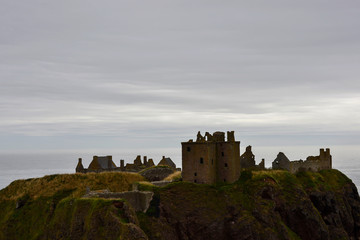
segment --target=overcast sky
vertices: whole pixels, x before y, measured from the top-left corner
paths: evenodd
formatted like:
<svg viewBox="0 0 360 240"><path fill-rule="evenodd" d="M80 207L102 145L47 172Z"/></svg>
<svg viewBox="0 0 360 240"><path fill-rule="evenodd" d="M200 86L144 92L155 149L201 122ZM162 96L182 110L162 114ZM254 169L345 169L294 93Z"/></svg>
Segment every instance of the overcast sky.
<svg viewBox="0 0 360 240"><path fill-rule="evenodd" d="M161 147L180 148L180 142L196 137L197 131L235 130L237 139L248 144L256 145L307 144L360 144L360 1L282 1L276 0L250 1L121 1L70 0L54 1L0 0L0 150L8 151L54 149L125 148L135 146L141 148Z"/></svg>

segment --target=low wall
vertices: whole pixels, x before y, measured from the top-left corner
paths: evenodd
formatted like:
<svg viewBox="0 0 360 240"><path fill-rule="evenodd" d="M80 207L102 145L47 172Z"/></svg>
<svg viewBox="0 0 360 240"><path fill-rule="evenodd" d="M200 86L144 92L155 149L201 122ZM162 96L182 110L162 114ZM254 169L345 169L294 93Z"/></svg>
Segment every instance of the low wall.
<svg viewBox="0 0 360 240"><path fill-rule="evenodd" d="M124 199L133 207L135 211L139 211L146 212L149 206L152 199L154 193L149 191L139 191L117 192L108 192L110 191L96 192L92 191L83 196L85 198L92 198L96 197L108 199Z"/></svg>

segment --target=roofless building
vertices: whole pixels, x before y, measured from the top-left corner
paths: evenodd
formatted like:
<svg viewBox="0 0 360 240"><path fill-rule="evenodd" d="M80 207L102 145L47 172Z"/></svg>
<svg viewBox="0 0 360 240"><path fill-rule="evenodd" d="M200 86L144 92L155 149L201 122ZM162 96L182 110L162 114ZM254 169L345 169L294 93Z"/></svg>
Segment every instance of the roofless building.
<svg viewBox="0 0 360 240"><path fill-rule="evenodd" d="M183 180L196 183L201 183L212 184L218 182L224 182L231 183L239 179L240 173L240 141L235 141L234 131L227 131L227 140L225 141L225 132L215 132L211 135L210 133L206 132L205 136L202 136L200 132L198 132L196 141L190 140L187 142L182 142L182 165L183 169L182 176Z"/></svg>

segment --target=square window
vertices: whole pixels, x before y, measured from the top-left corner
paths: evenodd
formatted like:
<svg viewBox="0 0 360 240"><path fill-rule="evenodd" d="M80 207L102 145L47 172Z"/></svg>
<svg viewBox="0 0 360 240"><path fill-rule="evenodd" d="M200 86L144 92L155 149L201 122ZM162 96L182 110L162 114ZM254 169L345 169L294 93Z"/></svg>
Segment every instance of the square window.
<svg viewBox="0 0 360 240"><path fill-rule="evenodd" d="M190 152L191 150L191 148L189 147L187 147L187 152Z"/></svg>
<svg viewBox="0 0 360 240"><path fill-rule="evenodd" d="M224 152L222 152L221 155L224 156Z"/></svg>
<svg viewBox="0 0 360 240"><path fill-rule="evenodd" d="M197 173L195 171L194 176L197 176Z"/></svg>
<svg viewBox="0 0 360 240"><path fill-rule="evenodd" d="M202 157L200 159L200 164L203 164L204 161Z"/></svg>
<svg viewBox="0 0 360 240"><path fill-rule="evenodd" d="M228 164L226 163L223 165L226 167L228 167Z"/></svg>

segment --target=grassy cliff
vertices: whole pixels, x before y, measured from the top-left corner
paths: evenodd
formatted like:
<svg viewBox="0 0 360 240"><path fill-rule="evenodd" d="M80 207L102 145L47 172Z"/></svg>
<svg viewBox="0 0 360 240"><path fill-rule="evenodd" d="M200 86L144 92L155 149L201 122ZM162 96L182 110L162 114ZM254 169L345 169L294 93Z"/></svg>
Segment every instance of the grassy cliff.
<svg viewBox="0 0 360 240"><path fill-rule="evenodd" d="M134 211L127 204L120 200L90 199L81 199L81 196L85 194L87 188L94 190L98 190L107 189L111 191L127 191L132 189L132 183L145 180L140 174L131 173L110 173L91 174L74 174L52 175L41 178L14 181L6 188L0 191L0 239L116 239L120 236L130 240L133 234L143 235L142 231L137 226L137 219Z"/></svg>
<svg viewBox="0 0 360 240"><path fill-rule="evenodd" d="M325 170L317 173L309 172L304 172L293 175L286 171L264 171L244 172L238 181L233 184L205 185L179 182L160 189L154 189L155 196L151 206L147 213L138 213L140 225L150 239L310 239L358 239L360 235L360 200L355 186L347 177L337 170Z"/></svg>
<svg viewBox="0 0 360 240"><path fill-rule="evenodd" d="M318 173L304 172L294 175L284 171L264 171L244 172L238 181L233 184L205 185L182 182L177 182L161 188L141 183L140 188L154 191L154 196L147 213L135 213L129 204L122 200L82 199L88 185L92 190L105 189L112 191L126 191L131 189L131 183L145 181L139 174L113 173L53 175L41 178L15 181L6 188L0 191L0 239L250 239L358 239L360 235L360 200L355 186L347 177L337 170L325 170Z"/></svg>

